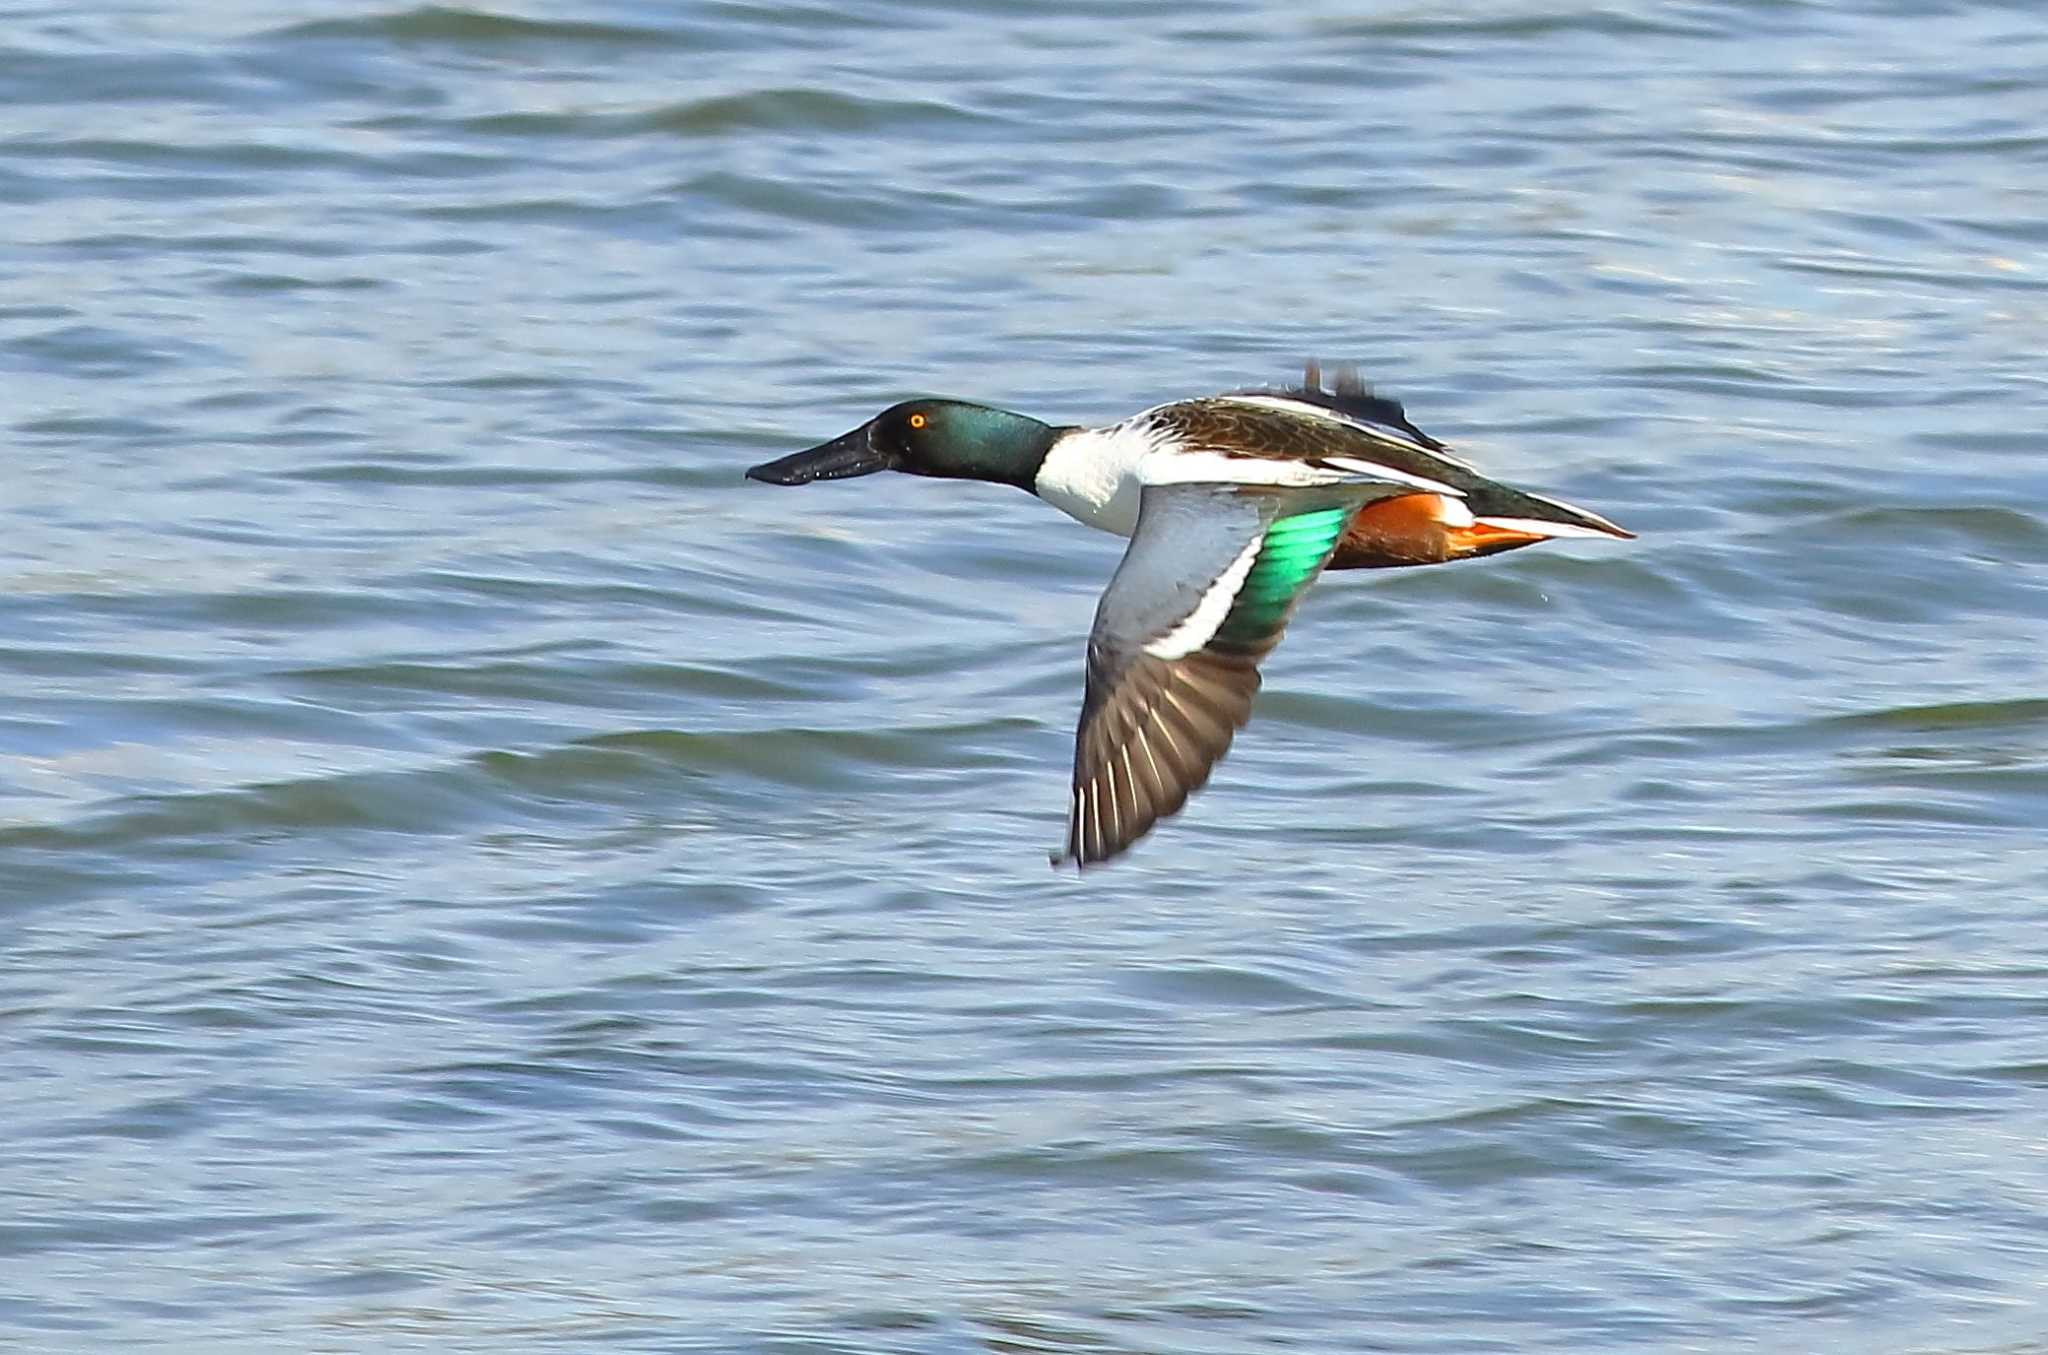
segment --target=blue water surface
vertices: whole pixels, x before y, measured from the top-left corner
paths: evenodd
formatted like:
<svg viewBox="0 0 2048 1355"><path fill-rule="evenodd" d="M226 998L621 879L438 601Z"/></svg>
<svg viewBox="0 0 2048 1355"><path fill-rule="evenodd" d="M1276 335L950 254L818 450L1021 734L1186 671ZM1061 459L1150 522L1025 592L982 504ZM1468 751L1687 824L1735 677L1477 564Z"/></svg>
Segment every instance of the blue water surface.
<svg viewBox="0 0 2048 1355"><path fill-rule="evenodd" d="M277 0L30 4L0 27L0 1070L0 1345L25 1351L1410 1352L2048 1352L2048 459L2048 30L2031 4L1903 0L1135 4L1135 0L359 6ZM739 473L925 391L1091 423L1161 400L1289 379L1305 357L1356 361L1424 427L1498 475L1611 514L1641 540L1563 543L1471 564L1326 579L1272 659L1254 720L1205 794L1114 869L1056 875L1085 632L1122 546L1009 489L889 476L785 491Z"/></svg>

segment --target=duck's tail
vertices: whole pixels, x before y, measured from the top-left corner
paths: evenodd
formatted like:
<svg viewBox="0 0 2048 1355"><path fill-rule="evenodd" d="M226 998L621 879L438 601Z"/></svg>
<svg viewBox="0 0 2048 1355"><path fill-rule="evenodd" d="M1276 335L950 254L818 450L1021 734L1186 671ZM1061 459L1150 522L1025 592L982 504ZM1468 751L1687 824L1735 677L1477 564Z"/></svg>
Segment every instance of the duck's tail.
<svg viewBox="0 0 2048 1355"><path fill-rule="evenodd" d="M1480 557L1555 538L1633 538L1635 534L1586 509L1482 479L1466 488L1464 498L1425 493L1404 495L1370 504L1356 515L1329 562L1330 569L1408 566Z"/></svg>

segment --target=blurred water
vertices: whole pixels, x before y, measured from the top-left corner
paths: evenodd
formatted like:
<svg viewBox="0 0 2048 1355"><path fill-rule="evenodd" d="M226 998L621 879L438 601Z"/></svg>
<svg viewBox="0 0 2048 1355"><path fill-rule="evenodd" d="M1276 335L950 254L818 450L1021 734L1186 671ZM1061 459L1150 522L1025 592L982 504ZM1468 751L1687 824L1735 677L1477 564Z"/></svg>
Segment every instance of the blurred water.
<svg viewBox="0 0 2048 1355"><path fill-rule="evenodd" d="M2040 925L2048 889L2048 462L2048 37L2033 6L1944 0L1152 6L1117 0L363 8L293 3L43 3L0 27L0 468L0 1069L0 1332L16 1350L1387 1351L2048 1351L2048 950ZM1054 876L1084 634L1119 547L1010 490L892 478L773 491L738 472L923 390L1096 422L1162 399L1284 379L1305 355L1352 360L1490 470L1610 513L1644 539L1325 582L1272 662L1255 721L1208 792L1113 871Z"/></svg>

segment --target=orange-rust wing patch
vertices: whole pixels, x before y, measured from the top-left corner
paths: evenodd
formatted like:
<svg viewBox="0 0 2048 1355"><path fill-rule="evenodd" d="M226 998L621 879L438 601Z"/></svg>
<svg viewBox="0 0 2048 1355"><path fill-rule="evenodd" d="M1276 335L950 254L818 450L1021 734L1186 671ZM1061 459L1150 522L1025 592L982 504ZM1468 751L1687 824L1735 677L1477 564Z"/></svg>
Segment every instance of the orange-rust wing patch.
<svg viewBox="0 0 2048 1355"><path fill-rule="evenodd" d="M1462 504L1454 504L1438 494L1420 493L1385 499L1363 508L1353 519L1329 563L1329 569L1393 567L1427 564L1491 554L1547 539L1540 534L1471 521Z"/></svg>
<svg viewBox="0 0 2048 1355"><path fill-rule="evenodd" d="M1433 563L1450 558L1444 520L1444 501L1439 494L1420 493L1384 499L1363 508L1354 517L1338 545L1328 567L1336 569Z"/></svg>

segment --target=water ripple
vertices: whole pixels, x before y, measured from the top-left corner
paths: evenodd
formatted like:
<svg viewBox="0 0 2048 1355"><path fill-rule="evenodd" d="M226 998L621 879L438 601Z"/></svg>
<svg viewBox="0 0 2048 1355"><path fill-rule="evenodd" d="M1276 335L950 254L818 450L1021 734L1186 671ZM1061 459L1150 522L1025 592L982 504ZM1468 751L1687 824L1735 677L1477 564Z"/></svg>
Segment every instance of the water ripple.
<svg viewBox="0 0 2048 1355"><path fill-rule="evenodd" d="M2041 337L2040 38L2019 6L1566 3L1349 13L1109 0L534 6L184 7L141 1L112 14L31 4L0 36L9 291L0 312L12 452L0 474L0 902L7 1327L36 1349L441 1345L804 1351L2034 1349L2040 1345L2042 896L2048 881ZM1121 549L1012 490L896 475L779 491L739 472L928 391L1093 423L1181 394L1283 381L1306 354L1356 359L1427 428L1504 477L1614 513L1641 541L1561 544L1463 566L1324 579L1268 663L1256 715L1203 795L1114 871L1053 873L1091 615Z"/></svg>

